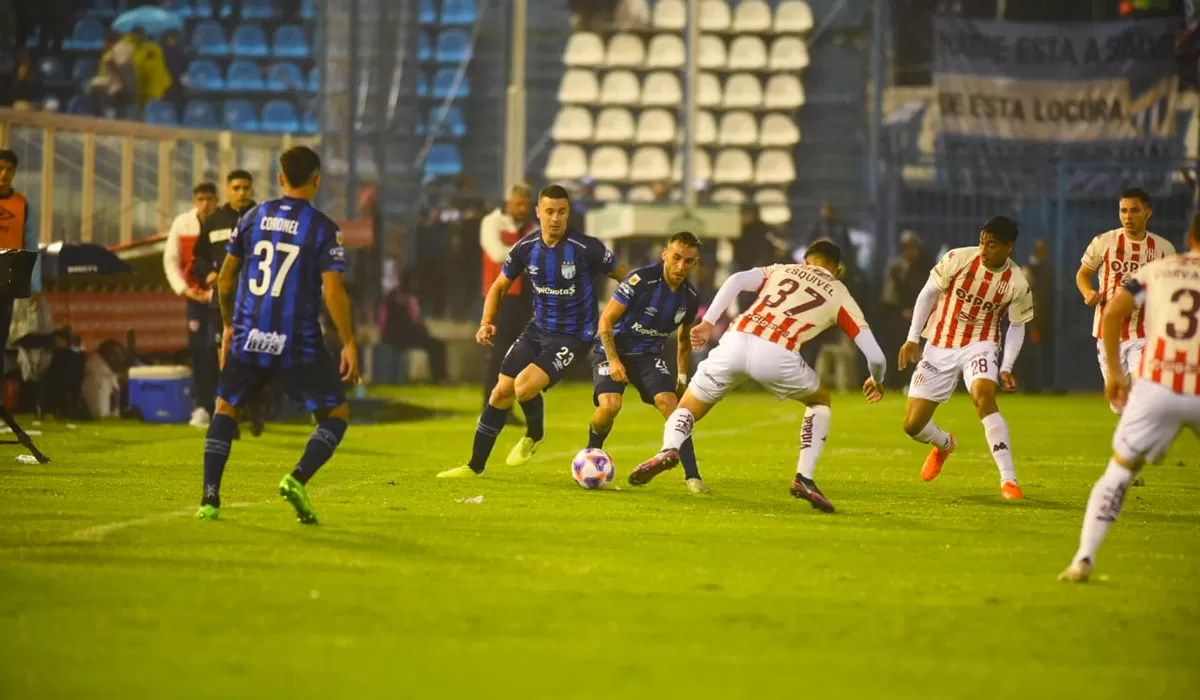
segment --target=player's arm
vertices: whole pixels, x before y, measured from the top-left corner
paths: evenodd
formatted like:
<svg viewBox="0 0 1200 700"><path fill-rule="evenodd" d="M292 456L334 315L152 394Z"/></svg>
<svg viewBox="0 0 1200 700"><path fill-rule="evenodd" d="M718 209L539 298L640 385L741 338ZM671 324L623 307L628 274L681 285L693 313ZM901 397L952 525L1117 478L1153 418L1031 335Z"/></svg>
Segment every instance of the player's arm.
<svg viewBox="0 0 1200 700"><path fill-rule="evenodd" d="M1011 303L1008 310L1009 326L1005 336L1000 371L1001 388L1005 391L1013 391L1016 387L1016 381L1012 372L1024 342L1026 331L1026 325L1034 319L1034 303L1032 291L1026 286L1021 292Z"/></svg>
<svg viewBox="0 0 1200 700"><path fill-rule="evenodd" d="M1101 321L1101 337L1105 350L1105 358L1107 366L1106 393L1109 400L1118 408L1122 408L1127 397L1128 387L1124 372L1120 364L1120 345L1123 323L1131 317L1133 312L1144 300L1145 289L1143 283L1135 276L1118 289L1106 305Z"/></svg>
<svg viewBox="0 0 1200 700"><path fill-rule="evenodd" d="M356 340L354 336L350 299L344 285L344 277L342 271L324 271L322 275L322 283L323 295L325 303L338 334L339 341L343 348L349 347L356 348Z"/></svg>
<svg viewBox="0 0 1200 700"><path fill-rule="evenodd" d="M898 368L902 371L911 365L915 365L920 358L920 341L922 332L940 296L944 291L940 281L932 272L929 279L915 300L906 342L901 347L898 360Z"/></svg>
<svg viewBox="0 0 1200 700"><path fill-rule="evenodd" d="M732 274L724 282L707 309L700 323L690 330L692 348L700 348L707 344L713 326L717 322L740 293L756 291L761 288L766 279L766 271L762 268L754 268Z"/></svg>
<svg viewBox="0 0 1200 700"><path fill-rule="evenodd" d="M598 337L603 348L609 365L610 376L614 381L621 382L627 381L626 373L615 343L615 326L626 310L626 304L620 299L613 297L607 304L601 314L598 324Z"/></svg>
<svg viewBox="0 0 1200 700"><path fill-rule="evenodd" d="M623 263L617 263L615 267L607 274L613 280L619 281L623 280L628 274L630 270L627 264Z"/></svg>
<svg viewBox="0 0 1200 700"><path fill-rule="evenodd" d="M1081 260L1081 264L1076 274L1075 279L1076 286L1087 306L1093 306L1102 300L1102 294L1096 290L1093 284L1093 279L1099 267L1102 263L1102 256L1100 255L1098 239L1093 239L1086 250Z"/></svg>
<svg viewBox="0 0 1200 700"><path fill-rule="evenodd" d="M242 259L231 251L225 258L217 280L217 293L223 324L227 330L232 328L238 278L242 265Z"/></svg>
<svg viewBox="0 0 1200 700"><path fill-rule="evenodd" d="M476 339L480 344L490 346L496 330L494 322L503 298L507 293L512 284L512 280L503 270L497 277L490 287L485 298L484 306L479 329L477 330ZM507 262L504 270L508 269Z"/></svg>

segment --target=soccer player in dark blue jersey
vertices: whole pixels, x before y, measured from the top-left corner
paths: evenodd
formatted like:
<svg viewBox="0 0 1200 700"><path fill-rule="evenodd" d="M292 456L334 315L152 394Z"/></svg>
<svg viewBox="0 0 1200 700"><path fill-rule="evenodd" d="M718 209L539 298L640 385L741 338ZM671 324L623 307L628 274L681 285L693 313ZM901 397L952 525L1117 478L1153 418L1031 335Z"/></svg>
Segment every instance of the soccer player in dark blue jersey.
<svg viewBox="0 0 1200 700"><path fill-rule="evenodd" d="M588 448L602 448L622 407L623 394L627 384L633 384L643 402L656 407L665 418L671 415L686 384L692 348L689 334L698 312L698 293L687 278L699 263L700 242L692 232L683 231L672 236L662 254L662 262L635 270L623 280L602 313L598 323L599 344L593 356L594 403L597 407L590 422ZM681 444L680 455L687 487L694 493L705 493L707 489L700 476L691 441ZM673 377L662 355L666 339L678 330L677 377Z"/></svg>
<svg viewBox="0 0 1200 700"><path fill-rule="evenodd" d="M599 240L567 228L571 206L568 194L562 186L552 185L540 191L537 202L539 228L514 244L499 276L488 291L476 340L483 345L491 345L496 329L493 321L510 284L521 274L526 274L534 295L534 318L509 349L501 366L500 377L478 422L469 464L439 473L438 477L470 477L482 474L498 435L505 425L506 413L514 401L519 401L526 419L526 434L509 452L506 462L510 467L524 464L533 456L544 437L544 411L541 393L558 382L575 359L584 357L595 337L598 318L595 278L601 274L620 280L628 271Z"/></svg>
<svg viewBox="0 0 1200 700"><path fill-rule="evenodd" d="M357 383L357 349L352 329L350 303L343 284L344 252L341 233L336 224L310 203L321 183L320 159L312 149L298 145L281 154L279 183L285 196L259 204L245 213L231 234L226 257L218 279L219 300L224 323L221 352L221 370L215 414L209 425L204 451L204 494L197 518L214 521L219 515L221 478L231 449L237 407L252 398L275 378L281 379L287 393L314 413L318 423L296 467L280 481L280 494L293 506L301 523L315 524L317 520L304 485L331 456L346 432L349 413L342 382ZM320 319L322 303L327 306L342 343L340 367L335 367L323 343Z"/></svg>

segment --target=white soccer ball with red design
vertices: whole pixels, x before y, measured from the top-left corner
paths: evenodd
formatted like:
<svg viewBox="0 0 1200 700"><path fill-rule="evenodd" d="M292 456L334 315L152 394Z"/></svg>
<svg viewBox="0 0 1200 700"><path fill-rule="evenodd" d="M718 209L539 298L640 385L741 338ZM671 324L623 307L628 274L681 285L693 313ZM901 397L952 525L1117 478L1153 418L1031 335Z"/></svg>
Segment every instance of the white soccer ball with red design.
<svg viewBox="0 0 1200 700"><path fill-rule="evenodd" d="M611 482L615 472L615 464L609 455L601 449L593 448L585 448L576 455L572 463L572 473L575 480L582 487L593 490L603 488Z"/></svg>

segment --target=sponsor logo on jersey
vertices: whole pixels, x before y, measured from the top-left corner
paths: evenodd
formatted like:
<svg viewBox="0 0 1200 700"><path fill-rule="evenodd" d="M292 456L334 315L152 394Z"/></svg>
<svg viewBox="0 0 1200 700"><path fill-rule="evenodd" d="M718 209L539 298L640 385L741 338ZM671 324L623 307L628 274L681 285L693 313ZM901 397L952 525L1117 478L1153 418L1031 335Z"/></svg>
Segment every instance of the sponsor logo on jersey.
<svg viewBox="0 0 1200 700"><path fill-rule="evenodd" d="M652 317L658 315L658 310L654 305L650 305L645 308L644 315Z"/></svg>
<svg viewBox="0 0 1200 700"><path fill-rule="evenodd" d="M534 276L538 274L539 268L537 265L528 265L527 269L530 276Z"/></svg>
<svg viewBox="0 0 1200 700"><path fill-rule="evenodd" d="M258 329L250 329L244 347L245 352L261 353L278 356L283 354L288 339L287 335L271 331L262 331Z"/></svg>
<svg viewBox="0 0 1200 700"><path fill-rule="evenodd" d="M640 322L635 322L630 329L635 332L644 335L662 338L668 338L672 334L669 332L664 332L643 326Z"/></svg>
<svg viewBox="0 0 1200 700"><path fill-rule="evenodd" d="M962 314L967 314L969 310L978 307L978 310L986 313L991 312L1006 305L1004 302L996 303L991 302L966 291L961 287L955 289L954 293L956 298L963 302L969 308L965 309L960 316L964 319L968 317Z"/></svg>
<svg viewBox="0 0 1200 700"><path fill-rule="evenodd" d="M563 279L570 280L575 277L576 269L574 262L563 262L561 266L561 272Z"/></svg>
<svg viewBox="0 0 1200 700"><path fill-rule="evenodd" d="M1134 274L1139 270L1142 264L1141 262L1132 260L1114 260L1109 261L1109 270L1114 273L1121 274Z"/></svg>
<svg viewBox="0 0 1200 700"><path fill-rule="evenodd" d="M639 274L635 273L631 275L627 281L630 286L635 286L639 283L641 279Z"/></svg>
<svg viewBox="0 0 1200 700"><path fill-rule="evenodd" d="M576 293L576 289L575 285L565 288L555 288L533 284L532 286L537 293L550 296L571 296Z"/></svg>
<svg viewBox="0 0 1200 700"><path fill-rule="evenodd" d="M597 373L601 376L610 376L611 372L608 362L604 362L599 364L597 368Z"/></svg>

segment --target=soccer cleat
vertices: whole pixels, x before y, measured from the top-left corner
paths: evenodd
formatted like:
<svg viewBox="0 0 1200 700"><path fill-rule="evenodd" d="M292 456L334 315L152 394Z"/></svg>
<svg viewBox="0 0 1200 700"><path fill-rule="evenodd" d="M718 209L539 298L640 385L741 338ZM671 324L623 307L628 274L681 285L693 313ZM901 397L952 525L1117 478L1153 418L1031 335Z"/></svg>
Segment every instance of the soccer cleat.
<svg viewBox="0 0 1200 700"><path fill-rule="evenodd" d="M791 495L796 498L805 500L809 502L813 508L828 513L832 513L836 511L833 505L821 492L814 481L797 476L791 484L790 491Z"/></svg>
<svg viewBox="0 0 1200 700"><path fill-rule="evenodd" d="M709 493L709 489L700 478L690 478L686 480L686 486L691 493L698 494L704 494Z"/></svg>
<svg viewBox="0 0 1200 700"><path fill-rule="evenodd" d="M637 486L646 485L659 474L676 466L679 462L679 451L675 449L666 449L661 451L649 460L641 464L631 472L628 478L628 483Z"/></svg>
<svg viewBox="0 0 1200 700"><path fill-rule="evenodd" d="M1073 563L1059 575L1058 580L1073 583L1084 583L1088 582L1093 569L1092 560L1085 558Z"/></svg>
<svg viewBox="0 0 1200 700"><path fill-rule="evenodd" d="M458 467L437 473L437 478L469 478L477 476L481 476L484 472L476 472L468 465Z"/></svg>
<svg viewBox="0 0 1200 700"><path fill-rule="evenodd" d="M954 436L950 434L950 439L949 446L944 450L934 447L922 466L921 473L922 480L927 482L931 481L939 475L947 459L956 447L956 442Z"/></svg>
<svg viewBox="0 0 1200 700"><path fill-rule="evenodd" d="M210 505L201 505L195 516L197 520L218 520L220 513L220 508Z"/></svg>
<svg viewBox="0 0 1200 700"><path fill-rule="evenodd" d="M296 512L299 522L306 524L318 524L317 516L313 510L304 485L302 484L290 474L284 476L279 485L280 495L292 505Z"/></svg>
<svg viewBox="0 0 1200 700"><path fill-rule="evenodd" d="M535 441L531 438L527 437L522 437L513 447L510 451L506 459L507 466L513 467L520 466L526 463L533 457L540 445L542 441Z"/></svg>
<svg viewBox="0 0 1200 700"><path fill-rule="evenodd" d="M196 407L190 417L189 424L192 427L204 429L208 427L210 422L210 417L208 411L202 407Z"/></svg>
<svg viewBox="0 0 1200 700"><path fill-rule="evenodd" d="M1019 500L1024 498L1024 495L1019 485L1016 481L1004 481L1001 486L1001 492L1003 497L1007 500Z"/></svg>

